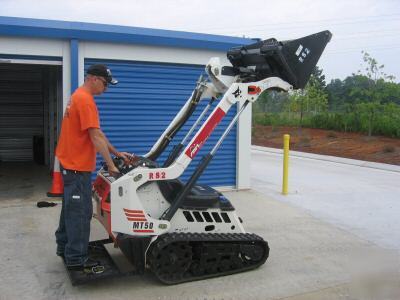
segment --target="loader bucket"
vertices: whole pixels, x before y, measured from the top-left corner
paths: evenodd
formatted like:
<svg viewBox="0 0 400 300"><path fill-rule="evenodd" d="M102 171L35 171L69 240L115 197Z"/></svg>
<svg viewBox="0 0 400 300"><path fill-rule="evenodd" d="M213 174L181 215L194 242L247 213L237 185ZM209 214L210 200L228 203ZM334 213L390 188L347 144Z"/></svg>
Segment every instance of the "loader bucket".
<svg viewBox="0 0 400 300"><path fill-rule="evenodd" d="M227 56L235 69L235 73L240 75L246 81L250 81L261 80L265 78L274 76L279 77L292 85L294 89L299 89L304 88L323 51L330 40L332 35L329 31L323 31L308 36L297 39L285 41L278 41L273 38L258 42L250 45L232 48L228 51Z"/></svg>

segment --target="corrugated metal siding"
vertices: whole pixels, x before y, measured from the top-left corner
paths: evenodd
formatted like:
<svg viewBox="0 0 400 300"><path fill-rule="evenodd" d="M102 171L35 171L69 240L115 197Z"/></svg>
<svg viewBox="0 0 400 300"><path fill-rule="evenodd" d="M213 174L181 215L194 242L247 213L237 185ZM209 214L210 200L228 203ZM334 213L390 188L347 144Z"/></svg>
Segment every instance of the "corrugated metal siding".
<svg viewBox="0 0 400 300"><path fill-rule="evenodd" d="M31 161L33 158L33 136L38 135L43 135L43 106L42 83L42 70L39 68L34 69L29 66L23 65L0 64L0 161Z"/></svg>
<svg viewBox="0 0 400 300"><path fill-rule="evenodd" d="M120 151L133 152L142 155L148 152L188 98L193 90L196 82L204 67L196 66L113 61L85 59L85 71L90 64L101 63L108 65L114 75L119 81L118 85L110 87L105 94L95 98L99 109L102 129L115 147ZM216 186L236 186L236 126L228 136L205 172L200 179L200 183ZM210 151L236 112L236 106L234 106L216 129L198 155L185 172L181 179L187 180L194 170L202 156ZM207 104L204 100L198 106L195 113L177 135L163 154L157 161L162 164L171 150L173 145L181 141L185 134ZM102 158L98 157L98 167Z"/></svg>

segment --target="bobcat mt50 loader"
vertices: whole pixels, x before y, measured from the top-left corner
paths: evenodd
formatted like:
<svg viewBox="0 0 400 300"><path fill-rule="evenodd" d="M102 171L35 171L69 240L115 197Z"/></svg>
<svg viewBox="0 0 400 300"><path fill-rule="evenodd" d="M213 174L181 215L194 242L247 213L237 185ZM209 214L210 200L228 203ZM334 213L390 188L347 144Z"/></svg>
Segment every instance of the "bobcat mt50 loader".
<svg viewBox="0 0 400 300"><path fill-rule="evenodd" d="M96 204L95 216L108 232L110 239L90 242L89 251L92 258L101 260L104 267L88 273L68 271L74 285L100 278L123 275L115 265L103 246L107 243L112 243L119 248L134 267L134 271L128 273L142 274L148 267L163 283L172 284L242 272L256 268L265 263L269 254L269 244L256 234L247 233L234 207L224 195L208 186L196 184L198 179L214 156L222 142L248 104L256 101L264 90L287 90L304 88L326 45L332 37L328 30L299 39L286 41L270 39L245 46L230 49L227 54L231 66L222 66L218 58L211 58L205 69L208 79L201 77L190 97L148 153L142 156L135 156L130 165L126 165L121 158L115 158L114 162L122 175L117 178L111 176L105 167L101 168L93 185L93 199ZM209 136L232 106L239 102L243 104L210 153L206 154L188 181L183 183L179 178L207 140ZM209 103L181 142L176 145L166 161L159 165L157 159L193 112L197 104L204 99L209 99ZM219 102L197 131L198 126L214 100Z"/></svg>

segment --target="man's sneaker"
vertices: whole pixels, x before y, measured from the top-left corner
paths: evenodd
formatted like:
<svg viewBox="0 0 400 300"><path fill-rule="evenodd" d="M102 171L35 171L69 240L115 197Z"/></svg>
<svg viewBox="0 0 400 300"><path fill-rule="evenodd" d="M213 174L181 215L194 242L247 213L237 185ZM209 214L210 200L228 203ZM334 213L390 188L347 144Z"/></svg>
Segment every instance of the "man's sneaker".
<svg viewBox="0 0 400 300"><path fill-rule="evenodd" d="M90 258L88 258L84 264L76 265L67 265L67 269L69 270L78 271L83 271L86 273L91 273L98 274L104 272L104 266L102 266L99 262L94 260Z"/></svg>

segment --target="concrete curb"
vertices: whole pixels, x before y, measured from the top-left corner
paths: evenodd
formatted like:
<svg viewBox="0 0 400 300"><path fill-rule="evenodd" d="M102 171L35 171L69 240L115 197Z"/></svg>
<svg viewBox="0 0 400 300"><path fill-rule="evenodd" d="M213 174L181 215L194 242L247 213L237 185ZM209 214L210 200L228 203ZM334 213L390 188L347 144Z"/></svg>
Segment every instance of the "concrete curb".
<svg viewBox="0 0 400 300"><path fill-rule="evenodd" d="M290 156L306 158L310 159L327 161L331 162L357 166L369 168L378 169L395 172L400 172L400 166L382 163L371 162L359 160L337 157L333 156L321 155L303 152L294 151L290 150ZM284 150L280 149L252 145L251 150L266 152L277 154L282 154Z"/></svg>

